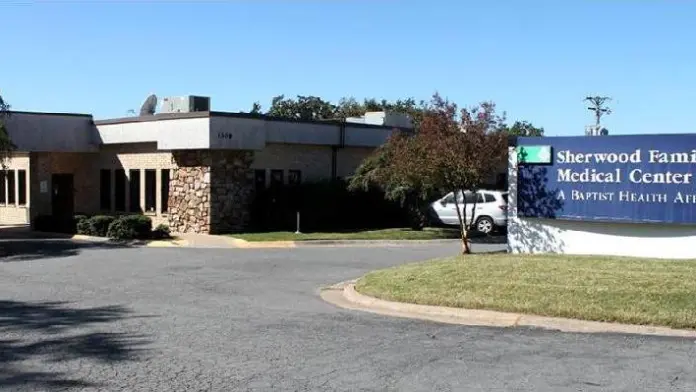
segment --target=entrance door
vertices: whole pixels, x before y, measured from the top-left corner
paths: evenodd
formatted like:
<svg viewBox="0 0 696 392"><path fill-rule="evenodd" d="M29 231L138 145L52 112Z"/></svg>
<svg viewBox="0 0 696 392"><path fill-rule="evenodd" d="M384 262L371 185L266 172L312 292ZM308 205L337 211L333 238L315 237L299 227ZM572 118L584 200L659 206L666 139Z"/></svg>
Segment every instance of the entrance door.
<svg viewBox="0 0 696 392"><path fill-rule="evenodd" d="M70 217L74 216L74 187L73 174L52 174L52 213L55 216Z"/></svg>

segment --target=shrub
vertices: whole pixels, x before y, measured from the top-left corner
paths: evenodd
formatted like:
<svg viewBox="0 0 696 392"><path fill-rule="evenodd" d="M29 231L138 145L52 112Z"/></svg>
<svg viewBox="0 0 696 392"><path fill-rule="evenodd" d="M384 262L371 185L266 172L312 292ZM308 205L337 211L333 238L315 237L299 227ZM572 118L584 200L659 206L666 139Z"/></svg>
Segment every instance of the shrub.
<svg viewBox="0 0 696 392"><path fill-rule="evenodd" d="M152 222L150 218L142 215L124 215L113 220L108 226L107 235L110 238L118 240L141 239L148 238L152 229Z"/></svg>
<svg viewBox="0 0 696 392"><path fill-rule="evenodd" d="M102 215L98 215L90 218L78 221L77 226L77 233L79 234L104 237L107 236L108 226L116 219L114 216Z"/></svg>
<svg viewBox="0 0 696 392"><path fill-rule="evenodd" d="M164 224L160 224L153 230L152 235L152 237L156 239L163 239L170 238L170 229L168 225Z"/></svg>
<svg viewBox="0 0 696 392"><path fill-rule="evenodd" d="M89 231L89 222L90 218L88 216L84 215L75 215L74 218L76 229L77 234L90 235L92 235L88 233Z"/></svg>

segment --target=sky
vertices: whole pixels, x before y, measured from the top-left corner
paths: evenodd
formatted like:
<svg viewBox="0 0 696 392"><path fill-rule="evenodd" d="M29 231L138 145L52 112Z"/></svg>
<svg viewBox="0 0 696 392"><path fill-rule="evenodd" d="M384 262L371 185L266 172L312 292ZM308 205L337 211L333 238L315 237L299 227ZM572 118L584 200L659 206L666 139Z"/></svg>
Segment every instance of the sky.
<svg viewBox="0 0 696 392"><path fill-rule="evenodd" d="M92 113L96 119L124 117L130 108L137 111L149 93L165 96L196 95L210 96L212 111L248 111L256 100L267 108L273 96L315 95L334 102L342 97L398 99L403 98L428 99L436 92L462 106L470 107L482 101L493 101L510 122L522 119L545 129L547 135L581 135L594 120L582 99L589 95L610 96L613 113L602 121L612 134L696 132L691 109L696 105L696 2L607 0L526 1L410 0L220 1L56 1L30 2L10 0L0 3L3 36L0 57L0 95L16 110L51 112Z"/></svg>

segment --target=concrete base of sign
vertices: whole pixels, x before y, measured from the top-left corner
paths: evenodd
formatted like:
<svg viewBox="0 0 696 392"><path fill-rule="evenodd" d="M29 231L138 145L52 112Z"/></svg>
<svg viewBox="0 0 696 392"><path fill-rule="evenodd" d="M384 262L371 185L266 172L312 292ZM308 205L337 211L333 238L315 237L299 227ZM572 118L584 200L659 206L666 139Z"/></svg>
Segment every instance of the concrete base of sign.
<svg viewBox="0 0 696 392"><path fill-rule="evenodd" d="M624 224L521 218L515 217L508 220L508 251L512 253L558 253L582 255L605 255L681 259L696 259L696 227L658 224Z"/></svg>
<svg viewBox="0 0 696 392"><path fill-rule="evenodd" d="M696 259L696 226L668 224L626 223L613 223L518 217L517 211L517 157L515 147L509 147L509 166L508 251L512 253L556 253L586 255L603 255L677 259Z"/></svg>

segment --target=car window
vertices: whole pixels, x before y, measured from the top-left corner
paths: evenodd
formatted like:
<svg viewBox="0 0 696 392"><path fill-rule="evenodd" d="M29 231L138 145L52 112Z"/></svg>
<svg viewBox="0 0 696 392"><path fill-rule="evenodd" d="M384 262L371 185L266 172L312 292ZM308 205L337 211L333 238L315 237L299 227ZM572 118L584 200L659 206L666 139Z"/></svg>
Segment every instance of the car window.
<svg viewBox="0 0 696 392"><path fill-rule="evenodd" d="M453 204L454 202L454 195L452 194L450 194L444 198L443 201L444 203L449 204Z"/></svg>
<svg viewBox="0 0 696 392"><path fill-rule="evenodd" d="M505 203L508 203L508 193L503 193L502 196L503 200L504 198Z"/></svg>
<svg viewBox="0 0 696 392"><path fill-rule="evenodd" d="M495 202L495 198L492 194L486 193L485 192L484 197L486 203Z"/></svg>
<svg viewBox="0 0 696 392"><path fill-rule="evenodd" d="M472 204L475 202L476 198L476 194L470 192L466 192L465 195L465 202L468 204ZM480 197L480 194L479 195Z"/></svg>

